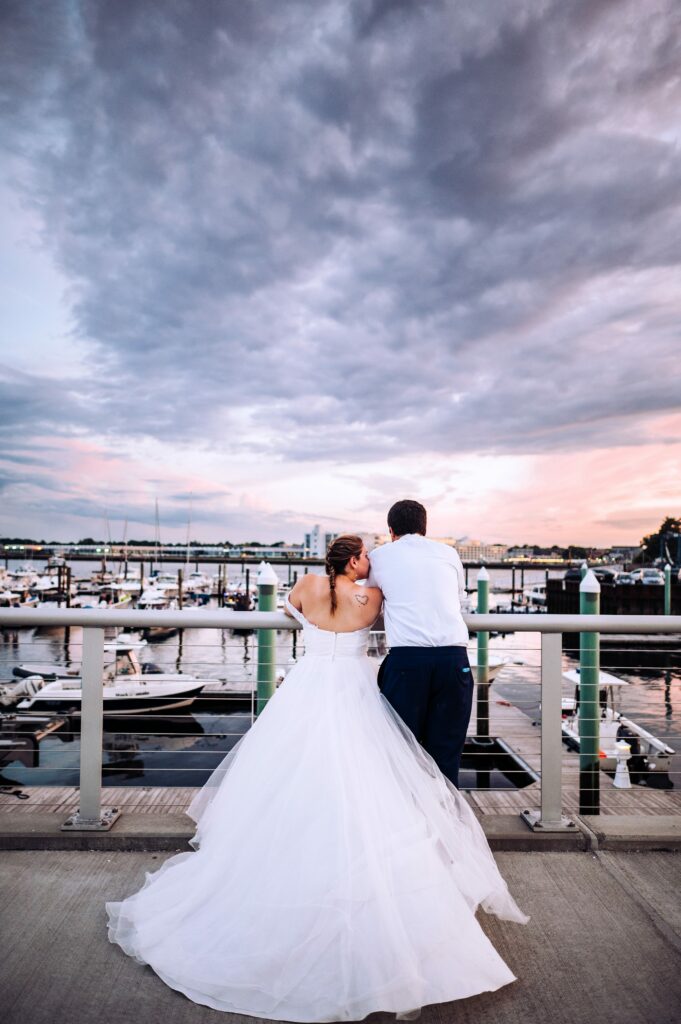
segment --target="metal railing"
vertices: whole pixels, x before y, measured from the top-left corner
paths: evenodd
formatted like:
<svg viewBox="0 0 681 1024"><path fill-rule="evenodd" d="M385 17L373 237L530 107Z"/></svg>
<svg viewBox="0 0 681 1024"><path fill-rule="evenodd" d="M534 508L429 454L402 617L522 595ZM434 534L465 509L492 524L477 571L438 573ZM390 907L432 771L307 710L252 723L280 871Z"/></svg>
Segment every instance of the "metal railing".
<svg viewBox="0 0 681 1024"><path fill-rule="evenodd" d="M258 682L265 681L264 694L272 690L275 650L272 641L273 630L300 630L299 624L281 612L237 612L228 610L156 611L39 608L35 609L0 609L0 629L17 629L44 626L83 628L80 772L80 810L62 827L81 830L96 830L110 828L118 813L102 812L101 787L103 724L103 677L105 628L145 629L158 626L183 630L210 629L257 630L260 641L258 655ZM469 628L479 634L492 631L504 633L529 632L541 634L541 738L540 809L522 812L529 827L545 831L559 831L576 827L562 812L561 772L562 768L561 694L562 686L562 637L564 633L681 634L681 616L652 616L477 614L464 617Z"/></svg>

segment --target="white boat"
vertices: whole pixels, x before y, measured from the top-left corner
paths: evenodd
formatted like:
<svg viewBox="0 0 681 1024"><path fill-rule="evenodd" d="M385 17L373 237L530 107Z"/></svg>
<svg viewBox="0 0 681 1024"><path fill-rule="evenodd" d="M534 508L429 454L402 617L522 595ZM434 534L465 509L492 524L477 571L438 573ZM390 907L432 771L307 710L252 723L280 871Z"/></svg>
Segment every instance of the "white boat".
<svg viewBox="0 0 681 1024"><path fill-rule="evenodd" d="M119 639L104 647L115 653L115 661L105 668L103 683L104 715L128 715L172 709L190 705L206 684L212 681L180 673L143 673L136 652L143 642ZM38 673L20 681L30 691L17 705L17 712L56 712L80 715L82 697L82 681L79 675L67 675L48 681Z"/></svg>
<svg viewBox="0 0 681 1024"><path fill-rule="evenodd" d="M57 591L59 584L59 577L55 574L44 574L36 579L29 588L32 593L43 594Z"/></svg>
<svg viewBox="0 0 681 1024"><path fill-rule="evenodd" d="M13 570L7 570L3 581L10 589L14 590L25 591L38 579L38 573L34 567L30 564L25 563Z"/></svg>
<svg viewBox="0 0 681 1024"><path fill-rule="evenodd" d="M669 773L674 749L634 721L623 715L619 709L623 688L629 685L627 681L601 670L599 674L600 735L599 758L600 767L606 771L615 771L617 764L616 742L623 738L631 747L630 769L642 773L653 772L665 774ZM580 675L579 669L573 669L563 674L563 678L575 687L575 696L562 698L562 732L564 741L575 750L579 750L579 697Z"/></svg>
<svg viewBox="0 0 681 1024"><path fill-rule="evenodd" d="M177 607L177 603L164 589L160 589L156 587L148 587L142 594L139 599L138 604L138 608L167 609L173 609Z"/></svg>
<svg viewBox="0 0 681 1024"><path fill-rule="evenodd" d="M179 588L177 574L170 572L159 572L149 577L149 584L151 588L164 594L169 598L173 598L178 596Z"/></svg>
<svg viewBox="0 0 681 1024"><path fill-rule="evenodd" d="M198 571L191 571L183 580L183 593L192 596L212 596L215 582L214 578L205 573Z"/></svg>
<svg viewBox="0 0 681 1024"><path fill-rule="evenodd" d="M128 574L122 573L118 573L111 585L112 592L118 592L131 595L138 595L142 588L142 581L139 573L129 570Z"/></svg>
<svg viewBox="0 0 681 1024"><path fill-rule="evenodd" d="M523 593L527 604L539 608L544 608L547 602L546 591L546 583L540 583L524 589Z"/></svg>

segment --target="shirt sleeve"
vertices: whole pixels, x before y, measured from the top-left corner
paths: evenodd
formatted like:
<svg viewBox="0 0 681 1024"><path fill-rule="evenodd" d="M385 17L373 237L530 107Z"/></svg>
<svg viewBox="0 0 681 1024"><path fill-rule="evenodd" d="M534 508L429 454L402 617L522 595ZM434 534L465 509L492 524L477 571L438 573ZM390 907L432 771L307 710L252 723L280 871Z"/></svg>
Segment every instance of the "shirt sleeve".
<svg viewBox="0 0 681 1024"><path fill-rule="evenodd" d="M373 558L371 557L375 552L370 552L368 556L370 563L370 571L369 576L367 580L367 586L372 587L377 587L382 589L377 576Z"/></svg>
<svg viewBox="0 0 681 1024"><path fill-rule="evenodd" d="M458 588L459 598L461 609L465 606L467 596L466 591L465 574L460 557L457 551L452 548L453 560L458 579Z"/></svg>

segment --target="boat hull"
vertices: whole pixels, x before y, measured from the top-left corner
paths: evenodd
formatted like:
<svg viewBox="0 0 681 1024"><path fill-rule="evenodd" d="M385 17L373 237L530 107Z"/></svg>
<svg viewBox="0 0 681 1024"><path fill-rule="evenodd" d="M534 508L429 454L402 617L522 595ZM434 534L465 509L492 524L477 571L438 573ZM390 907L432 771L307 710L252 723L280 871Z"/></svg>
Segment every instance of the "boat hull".
<svg viewBox="0 0 681 1024"><path fill-rule="evenodd" d="M130 696L104 697L103 712L105 716L120 714L129 715L157 711L165 711L190 705L202 690L203 684L181 694ZM24 713L39 714L46 712L55 713L66 713L77 716L81 715L81 700L79 695L68 697L58 698L47 696L42 698L39 692L30 702L22 702L25 706L18 705L17 711Z"/></svg>

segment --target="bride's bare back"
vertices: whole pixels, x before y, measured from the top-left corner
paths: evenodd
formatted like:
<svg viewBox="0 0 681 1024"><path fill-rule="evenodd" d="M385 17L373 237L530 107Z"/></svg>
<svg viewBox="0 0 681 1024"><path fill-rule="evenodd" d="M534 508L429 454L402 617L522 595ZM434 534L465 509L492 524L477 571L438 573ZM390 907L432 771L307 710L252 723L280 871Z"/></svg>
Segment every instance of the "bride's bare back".
<svg viewBox="0 0 681 1024"><path fill-rule="evenodd" d="M335 614L331 614L331 603L329 577L325 575L309 574L298 580L289 595L290 602L313 624L322 629L334 632L351 632L372 625L381 610L383 596L380 588L361 586L340 575L336 577L336 589L337 605Z"/></svg>

